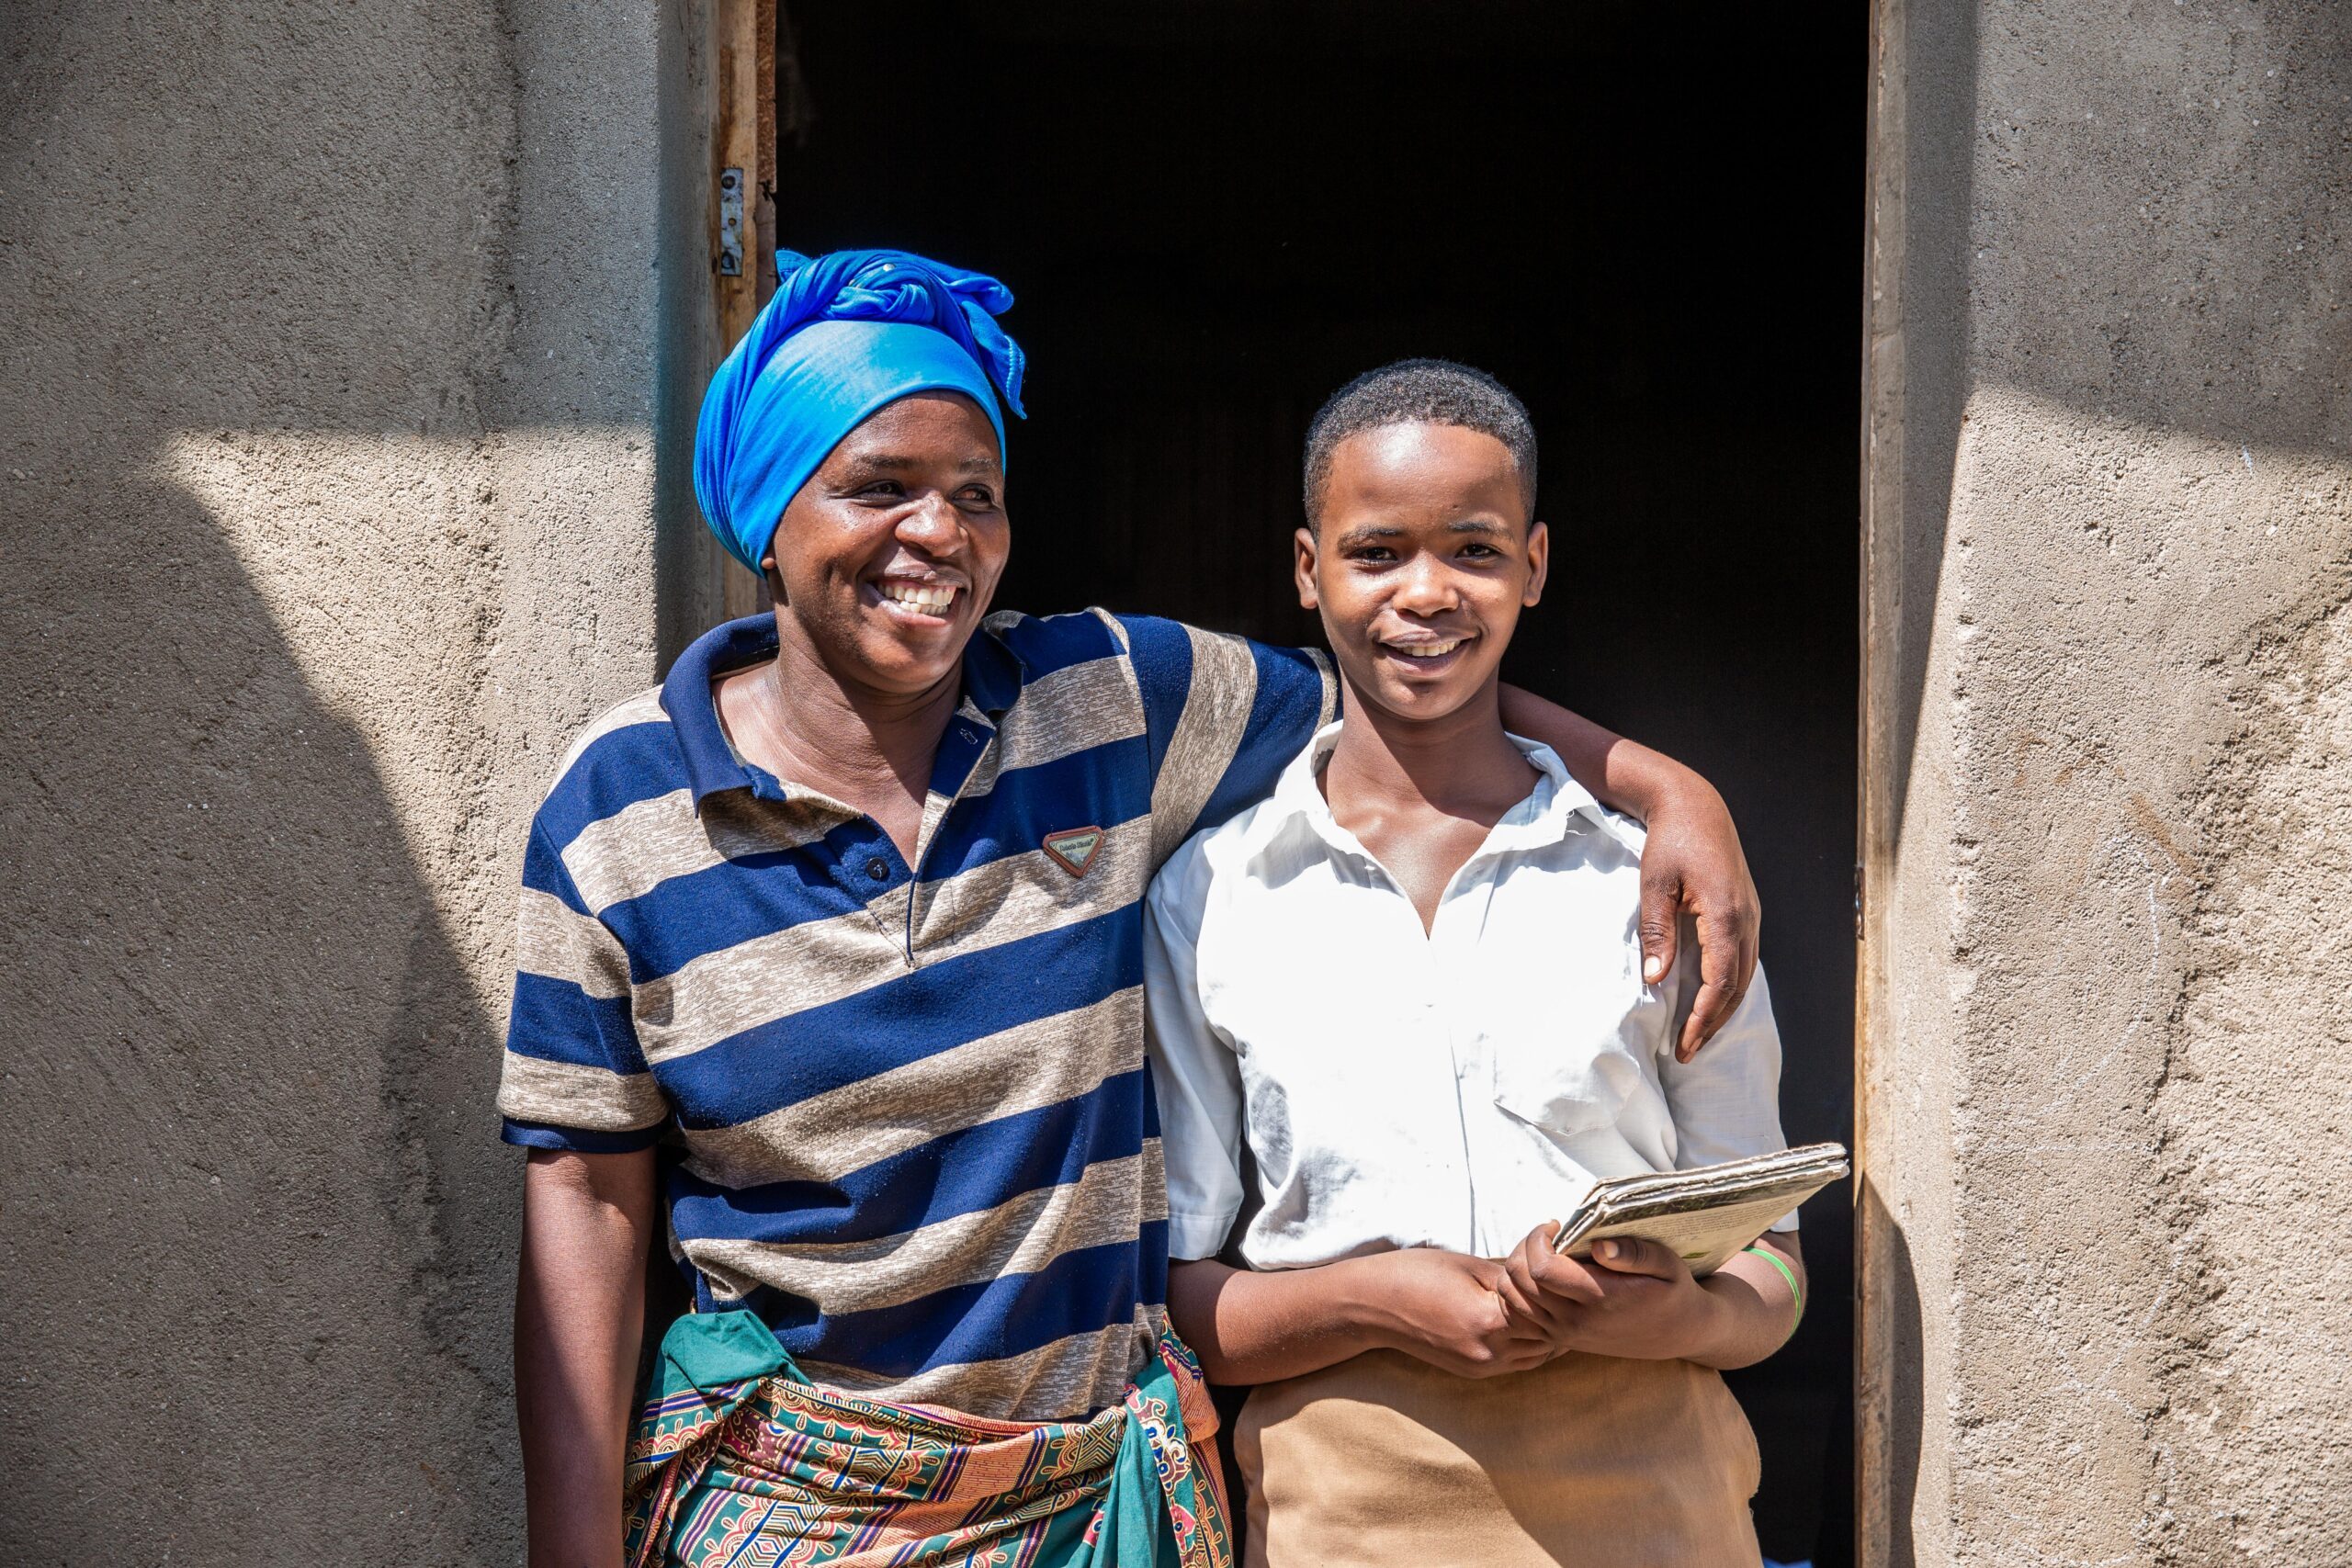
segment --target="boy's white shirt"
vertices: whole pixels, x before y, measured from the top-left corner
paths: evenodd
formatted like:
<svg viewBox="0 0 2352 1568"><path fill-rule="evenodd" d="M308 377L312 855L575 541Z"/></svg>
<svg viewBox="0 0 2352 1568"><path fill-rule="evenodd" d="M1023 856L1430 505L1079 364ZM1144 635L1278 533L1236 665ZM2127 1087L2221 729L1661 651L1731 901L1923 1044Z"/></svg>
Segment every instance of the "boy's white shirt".
<svg viewBox="0 0 2352 1568"><path fill-rule="evenodd" d="M1655 987L1642 983L1637 935L1641 826L1601 807L1542 744L1510 738L1543 777L1450 882L1426 937L1412 902L1328 808L1317 778L1341 726L1323 729L1263 802L1186 842L1160 871L1147 897L1145 954L1148 1051L1158 1096L1174 1258L1211 1258L1222 1249L1244 1200L1238 1149L1247 1136L1262 1202L1240 1245L1253 1268L1306 1267L1385 1248L1427 1245L1492 1258L1508 1252L1538 1223L1565 1216L1597 1178L1697 1166L1786 1147L1776 1108L1781 1048L1761 968L1737 1011L1687 1066L1673 1060L1673 1044L1698 985L1696 942L1681 942L1676 967Z"/></svg>

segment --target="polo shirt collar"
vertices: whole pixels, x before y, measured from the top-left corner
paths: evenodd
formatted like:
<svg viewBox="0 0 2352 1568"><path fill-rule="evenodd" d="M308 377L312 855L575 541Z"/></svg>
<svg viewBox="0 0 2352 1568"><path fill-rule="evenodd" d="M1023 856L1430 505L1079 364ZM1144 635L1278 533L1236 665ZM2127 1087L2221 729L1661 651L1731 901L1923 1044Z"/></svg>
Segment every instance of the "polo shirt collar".
<svg viewBox="0 0 2352 1568"><path fill-rule="evenodd" d="M762 798L785 799L790 792L784 782L739 758L719 724L712 682L724 673L775 658L779 641L772 614L760 614L724 623L696 639L675 662L661 688L660 703L672 722L697 813L707 795L728 790L747 789ZM963 709L968 718L975 708L991 727L1018 699L1023 682L1023 661L985 624L967 643L962 660Z"/></svg>

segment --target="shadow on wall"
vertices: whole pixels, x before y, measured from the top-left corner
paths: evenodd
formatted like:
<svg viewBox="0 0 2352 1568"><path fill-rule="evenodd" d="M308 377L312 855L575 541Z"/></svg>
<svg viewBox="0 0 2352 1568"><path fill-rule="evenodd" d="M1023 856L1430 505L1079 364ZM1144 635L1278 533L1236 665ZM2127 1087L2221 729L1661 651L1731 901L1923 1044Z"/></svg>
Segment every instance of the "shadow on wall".
<svg viewBox="0 0 2352 1568"><path fill-rule="evenodd" d="M0 1558L14 1563L484 1563L520 1556L504 1338L517 1181L490 1111L498 1038L480 972L507 949L511 897L476 897L512 864L492 798L476 654L496 622L434 626L328 570L334 559L425 575L446 551L495 560L494 518L481 495L285 491L254 498L289 530L277 544L241 534L166 475L226 431L345 432L376 444L475 441L510 309L497 277L510 135L498 8L450 1L406 9L300 3L257 17L176 7L44 7L0 41L0 160L16 172L0 215L0 293L17 306L0 355L0 686L13 730L0 763L1 910L21 989L0 1027L11 1153L0 1173L0 1340L11 1348ZM311 598L307 649L288 640L287 594ZM367 713L413 742L390 773ZM356 682L332 697L316 687L322 656ZM388 629L415 655L368 661Z"/></svg>
<svg viewBox="0 0 2352 1568"><path fill-rule="evenodd" d="M0 1557L21 1563L107 1561L135 1540L140 1559L222 1564L330 1562L361 1538L401 1562L469 1562L511 1556L516 1542L502 1314L514 1226L513 1171L488 1122L497 1038L411 856L367 739L316 699L219 527L187 498L138 479L142 442L73 441L71 430L106 430L119 406L68 403L16 422L7 461L31 476L7 485L5 684L17 735L1 772L12 874L1 900L28 992L0 1027L14 1152L0 1178L0 1332L18 1360L6 1439L15 1499L0 1526Z"/></svg>

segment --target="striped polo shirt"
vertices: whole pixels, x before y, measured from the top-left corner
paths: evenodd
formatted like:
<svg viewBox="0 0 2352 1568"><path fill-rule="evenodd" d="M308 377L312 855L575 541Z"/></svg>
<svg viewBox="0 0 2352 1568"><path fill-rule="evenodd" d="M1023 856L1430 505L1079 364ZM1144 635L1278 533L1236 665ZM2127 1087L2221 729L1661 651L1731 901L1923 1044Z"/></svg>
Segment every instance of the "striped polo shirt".
<svg viewBox="0 0 2352 1568"><path fill-rule="evenodd" d="M499 1100L510 1143L596 1153L662 1145L672 1248L705 1310L757 1311L813 1379L880 1397L1023 1421L1084 1416L1118 1400L1164 1321L1167 1199L1143 1038L1141 899L1159 864L1193 832L1261 796L1336 707L1335 685L1320 655L1096 611L1046 619L999 614L967 646L960 707L943 735L912 866L870 817L744 761L718 725L713 678L775 656L775 623L763 615L720 626L692 646L662 686L618 705L579 738L534 819L524 864L517 978Z"/></svg>

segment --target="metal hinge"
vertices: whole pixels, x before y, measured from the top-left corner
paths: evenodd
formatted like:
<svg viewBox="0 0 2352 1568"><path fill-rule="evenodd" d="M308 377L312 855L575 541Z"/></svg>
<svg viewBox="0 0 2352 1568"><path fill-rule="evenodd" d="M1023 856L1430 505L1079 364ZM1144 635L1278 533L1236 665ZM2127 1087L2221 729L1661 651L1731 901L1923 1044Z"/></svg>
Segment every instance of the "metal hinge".
<svg viewBox="0 0 2352 1568"><path fill-rule="evenodd" d="M1859 942L1865 940L1865 899L1866 881L1864 865L1859 862L1854 865L1853 898L1855 940Z"/></svg>
<svg viewBox="0 0 2352 1568"><path fill-rule="evenodd" d="M743 275L744 171L739 167L727 167L721 171L719 181L719 243L718 274L724 276L740 276Z"/></svg>

